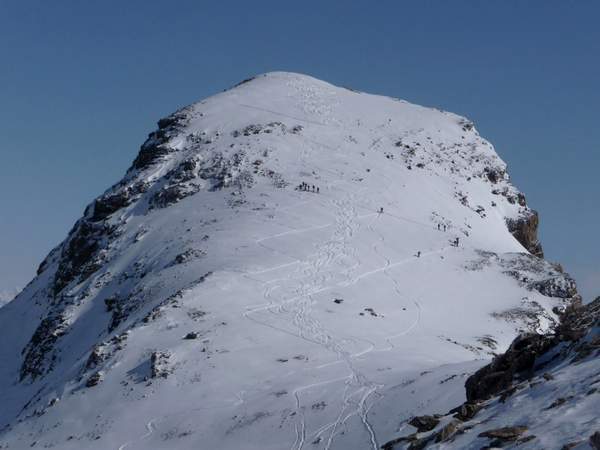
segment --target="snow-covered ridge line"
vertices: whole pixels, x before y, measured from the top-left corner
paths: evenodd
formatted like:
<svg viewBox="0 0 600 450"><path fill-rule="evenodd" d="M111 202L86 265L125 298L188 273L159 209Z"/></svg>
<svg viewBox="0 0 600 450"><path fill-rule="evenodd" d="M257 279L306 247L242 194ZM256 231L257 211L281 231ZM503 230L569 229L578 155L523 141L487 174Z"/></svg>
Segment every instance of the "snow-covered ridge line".
<svg viewBox="0 0 600 450"><path fill-rule="evenodd" d="M508 346L519 330L544 331L557 325L557 313L578 296L574 282L561 268L544 261L537 237L537 214L528 207L524 196L510 183L506 165L466 118L384 97L350 91L303 75L279 72L261 75L224 92L184 108L157 123L122 180L92 202L66 238L41 264L37 276L16 299L0 311L0 357L9 363L0 368L0 382L11 387L0 392L5 409L0 414L0 439L15 448L31 444L31 438L63 448L149 447L191 448L201 442L211 448L308 448L377 448L417 408L459 403L462 377ZM77 435L73 422L87 431Z"/></svg>

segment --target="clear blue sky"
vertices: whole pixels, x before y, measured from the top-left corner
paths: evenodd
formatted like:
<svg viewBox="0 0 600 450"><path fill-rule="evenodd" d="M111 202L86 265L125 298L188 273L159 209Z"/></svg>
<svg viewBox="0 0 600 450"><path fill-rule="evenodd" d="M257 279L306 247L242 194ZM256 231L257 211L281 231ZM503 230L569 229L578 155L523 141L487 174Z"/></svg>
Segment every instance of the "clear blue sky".
<svg viewBox="0 0 600 450"><path fill-rule="evenodd" d="M87 203L122 176L148 132L154 129L156 120L182 106L219 91L251 75L273 70L300 71L337 84L398 97L463 114L474 120L481 134L492 141L500 155L509 165L514 182L526 193L529 203L541 213L541 234L548 258L562 263L578 280L584 295L600 294L600 176L600 128L598 124L600 101L600 2L592 1L295 1L107 1L103 2L3 0L0 4L0 290L26 284L44 255L62 240Z"/></svg>

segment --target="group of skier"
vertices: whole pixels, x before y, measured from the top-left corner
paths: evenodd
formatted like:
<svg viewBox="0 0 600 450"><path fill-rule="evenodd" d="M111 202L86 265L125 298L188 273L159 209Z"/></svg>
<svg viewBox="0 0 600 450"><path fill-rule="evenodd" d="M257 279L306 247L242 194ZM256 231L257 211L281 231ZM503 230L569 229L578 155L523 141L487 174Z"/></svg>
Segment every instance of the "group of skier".
<svg viewBox="0 0 600 450"><path fill-rule="evenodd" d="M320 188L317 186L313 185L309 185L308 183L303 182L295 188L297 190L309 192L320 193Z"/></svg>
<svg viewBox="0 0 600 450"><path fill-rule="evenodd" d="M446 224L442 224L438 223L437 228L440 231L444 230L442 231L446 232L447 230L447 226Z"/></svg>

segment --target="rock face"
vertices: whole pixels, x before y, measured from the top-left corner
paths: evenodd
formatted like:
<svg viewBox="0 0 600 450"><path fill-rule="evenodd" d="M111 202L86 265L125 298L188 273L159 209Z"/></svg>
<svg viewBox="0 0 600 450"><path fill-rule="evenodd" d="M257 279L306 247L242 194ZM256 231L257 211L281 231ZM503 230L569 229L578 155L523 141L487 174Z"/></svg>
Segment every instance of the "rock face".
<svg viewBox="0 0 600 450"><path fill-rule="evenodd" d="M518 337L511 345L507 352L495 358L492 363L479 370L467 380L465 387L468 402L484 400L503 391L512 385L514 378L518 375L526 376L533 368L537 358L548 350L552 344L552 340L545 336L536 334L526 334Z"/></svg>
<svg viewBox="0 0 600 450"><path fill-rule="evenodd" d="M488 365L482 368L469 378L466 383L466 393L468 401L478 401L487 399L507 389L521 378L532 377L536 362L544 354L562 342L576 342L585 336L600 318L600 297L589 304L584 305L580 302L575 302L566 309L562 314L560 322L553 335L526 334L517 337L506 352L498 356ZM575 347L578 353L586 353L591 345L583 343ZM552 377L549 373L543 377Z"/></svg>
<svg viewBox="0 0 600 450"><path fill-rule="evenodd" d="M544 257L542 246L538 239L538 233L539 217L537 212L532 210L526 210L520 214L517 218L507 218L507 225L509 230L518 241L533 255L542 258Z"/></svg>
<svg viewBox="0 0 600 450"><path fill-rule="evenodd" d="M45 257L34 280L0 314L0 448L56 447L68 449L120 447L252 449L308 448L374 449L396 437L398 425L406 426L413 417L451 409L465 400L463 382L491 356L504 352L519 332L548 333L558 324L559 315L577 296L574 281L558 267L543 260L536 234L537 215L510 181L505 164L467 118L385 97L356 92L298 74L270 72L164 117L145 141L123 179L92 201L63 242ZM485 398L528 369L540 343L532 336L511 348L511 356L473 386L473 398ZM410 439L413 447L458 441L467 422L480 413L480 402L470 402L442 421L421 418L413 423L423 431ZM584 341L577 352L583 360L594 352L595 341ZM564 336L585 334L585 325L559 329Z"/></svg>

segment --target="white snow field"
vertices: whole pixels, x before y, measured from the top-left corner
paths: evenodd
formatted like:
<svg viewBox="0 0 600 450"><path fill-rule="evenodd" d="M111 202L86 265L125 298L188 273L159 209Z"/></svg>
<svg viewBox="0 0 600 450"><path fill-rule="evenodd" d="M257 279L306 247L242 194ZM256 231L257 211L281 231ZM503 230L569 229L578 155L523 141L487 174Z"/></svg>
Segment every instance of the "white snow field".
<svg viewBox="0 0 600 450"><path fill-rule="evenodd" d="M573 281L557 267L531 255L507 228L507 219L525 228L533 218L521 194L510 184L505 165L466 118L382 96L359 93L298 74L277 72L262 75L184 109L161 121L122 180L91 204L64 242L51 252L34 279L15 300L0 309L0 448L121 449L289 449L374 450L411 427L405 421L418 414L445 412L465 401L464 382L469 375L507 347L520 330L547 331L556 321L552 308L564 306L575 293Z"/></svg>

